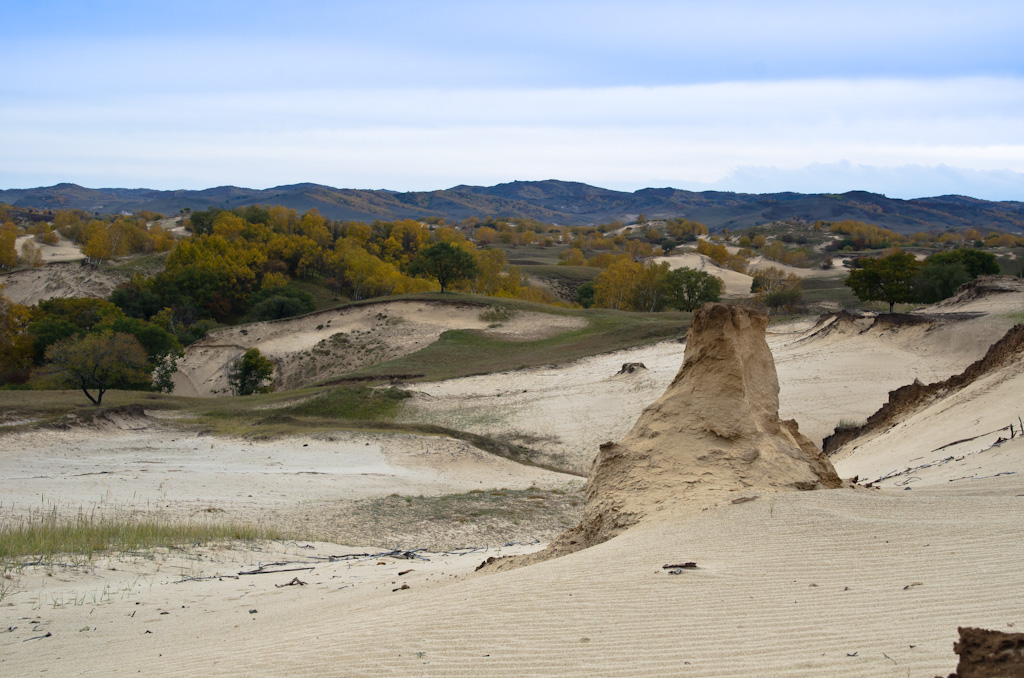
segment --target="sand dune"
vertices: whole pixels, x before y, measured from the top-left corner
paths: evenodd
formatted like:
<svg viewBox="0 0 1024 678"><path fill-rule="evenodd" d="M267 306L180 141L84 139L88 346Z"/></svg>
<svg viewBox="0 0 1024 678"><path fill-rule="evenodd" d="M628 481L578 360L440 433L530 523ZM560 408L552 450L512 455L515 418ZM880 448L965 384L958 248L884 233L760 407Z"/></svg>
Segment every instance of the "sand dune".
<svg viewBox="0 0 1024 678"><path fill-rule="evenodd" d="M7 285L2 293L14 302L31 306L41 301L53 298L95 297L104 298L119 284L126 281L125 277L75 262L49 263L43 267L24 269L0 275L0 285Z"/></svg>
<svg viewBox="0 0 1024 678"><path fill-rule="evenodd" d="M247 349L255 347L275 362L275 380L279 389L294 388L325 380L363 367L412 353L436 341L443 331L454 329L474 329L494 337L512 341L538 339L581 326L586 322L580 318L544 313L521 312L499 322L485 318L483 306L426 301L408 302L386 301L309 314L298 318L250 324L216 331L188 347L175 376L175 393L180 395L209 396L228 392L227 373L231 366Z"/></svg>
<svg viewBox="0 0 1024 678"><path fill-rule="evenodd" d="M997 430L1012 422L1024 385L1020 359L907 412L894 425L844 447L832 458L839 475L869 480L909 468L870 489L859 487L801 492L756 483L735 485L697 510L665 510L590 548L513 571L473 573L477 563L504 549L429 555L430 563L382 557L356 562L313 558L356 551L323 544L266 545L264 550L209 549L98 562L90 568L29 569L0 607L0 670L6 675L314 676L324 675L519 676L882 676L928 678L953 671L958 625L1013 630L1024 628L1019 592L1024 584L1024 437L996 444ZM6 435L0 483L30 502L43 482L54 497L126 492L133 483L187 506L189 493L216 492L218 467L224 466L229 489L263 482L246 511L274 515L293 498L295 510L317 511L317 492L382 491L354 470L390 469L397 482L461 485L473 472L501 478L497 465L455 445L436 457L434 444L404 449L382 439L318 437L252 446L282 466L264 469L239 441L188 438L193 449L165 449L168 436L125 430L123 448L109 432L72 439L23 439ZM1013 290L997 301L961 298L955 311L924 309L912 318L836 317L767 328L779 382L779 417L796 419L812 439L821 438L839 418L865 418L880 407L894 387L949 378L979 359L1014 321L1023 295ZM663 394L682 362L683 344L674 342L580 361L570 366L419 385L414 414L467 428L528 435L551 455L582 464L598 450L590 441L621 440L646 406ZM311 570L240 576L266 562L289 562ZM564 476L542 474L528 481L518 466L500 482L559 483ZM324 477L300 472L331 467L330 454L346 460ZM643 361L649 369L619 375L622 362ZM673 574L662 566L690 561L697 567ZM149 473L165 474L155 488L145 484ZM330 480L314 489L301 478Z"/></svg>

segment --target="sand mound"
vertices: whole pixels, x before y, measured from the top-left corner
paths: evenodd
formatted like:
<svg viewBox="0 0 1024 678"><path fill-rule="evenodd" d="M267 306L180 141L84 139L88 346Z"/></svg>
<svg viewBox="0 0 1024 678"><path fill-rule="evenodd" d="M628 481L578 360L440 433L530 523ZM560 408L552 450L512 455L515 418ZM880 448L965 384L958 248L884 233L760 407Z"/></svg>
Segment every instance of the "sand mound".
<svg viewBox="0 0 1024 678"><path fill-rule="evenodd" d="M668 262L672 270L685 267L707 272L721 279L725 286L724 295L731 297L746 297L751 295L751 286L753 278L748 275L719 266L715 261L704 255L691 252L660 257L655 257L650 260L657 264Z"/></svg>
<svg viewBox="0 0 1024 678"><path fill-rule="evenodd" d="M60 430L66 430L76 427L89 427L97 430L120 431L140 430L149 426L149 419L143 407L138 404L130 404L80 413L69 414L48 427Z"/></svg>
<svg viewBox="0 0 1024 678"><path fill-rule="evenodd" d="M620 442L603 444L589 475L583 521L551 544L546 555L561 555L604 542L653 514L683 506L693 506L712 497L745 490L835 488L842 484L829 462L798 429L795 421L781 421L778 416L778 382L773 360L765 338L768 315L749 308L710 303L697 312L689 331L683 365L665 394L644 411L630 433Z"/></svg>
<svg viewBox="0 0 1024 678"><path fill-rule="evenodd" d="M41 301L53 298L70 298L89 297L106 298L116 286L126 281L126 277L101 270L95 267L75 262L50 263L42 267L20 270L0 275L0 284L7 286L3 293L14 302L26 305L34 305Z"/></svg>
<svg viewBox="0 0 1024 678"><path fill-rule="evenodd" d="M939 302L930 308L930 312L943 313L969 311L993 313L1020 311L1023 306L1022 301L1024 294L1024 279L999 275L990 275L979 277L961 286L954 296Z"/></svg>
<svg viewBox="0 0 1024 678"><path fill-rule="evenodd" d="M925 385L919 380L889 392L888 402L868 418L864 425L857 427L838 429L823 441L823 448L826 454L832 453L864 436L889 429L934 402L949 397L986 376L1019 362L1024 354L1024 323L1010 329L1003 338L992 345L984 357L968 366L964 371L945 380Z"/></svg>
<svg viewBox="0 0 1024 678"><path fill-rule="evenodd" d="M527 341L539 339L582 326L587 322L578 317L535 312L518 312L498 323L489 318L487 306L467 303L438 301L383 301L321 312L284 320L256 323L216 331L188 347L175 375L176 395L209 396L228 392L227 373L234 361L250 348L257 348L275 363L275 382L279 390L297 388L343 375L366 366L391 360L417 351L436 341L444 331L456 329L475 330L488 336L507 341ZM403 379L420 375L394 375Z"/></svg>

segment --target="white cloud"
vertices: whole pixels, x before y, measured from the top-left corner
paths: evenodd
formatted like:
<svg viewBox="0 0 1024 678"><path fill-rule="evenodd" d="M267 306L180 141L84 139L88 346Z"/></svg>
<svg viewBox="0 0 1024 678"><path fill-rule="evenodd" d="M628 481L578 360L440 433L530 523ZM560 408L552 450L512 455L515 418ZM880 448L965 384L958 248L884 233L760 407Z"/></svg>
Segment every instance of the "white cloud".
<svg viewBox="0 0 1024 678"><path fill-rule="evenodd" d="M711 185L759 192L764 190L835 191L862 188L904 197L948 192L1024 200L1018 174L1024 171L1024 80L1013 78L954 78L935 80L816 80L651 87L496 90L386 89L304 90L190 96L186 93L69 106L57 99L40 99L28 104L0 103L0 173L16 185L28 185L42 177L99 185L199 188L227 183L258 187L309 180L341 187L385 187L400 190L434 189L461 183L487 184L514 179L558 178L618 187Z"/></svg>

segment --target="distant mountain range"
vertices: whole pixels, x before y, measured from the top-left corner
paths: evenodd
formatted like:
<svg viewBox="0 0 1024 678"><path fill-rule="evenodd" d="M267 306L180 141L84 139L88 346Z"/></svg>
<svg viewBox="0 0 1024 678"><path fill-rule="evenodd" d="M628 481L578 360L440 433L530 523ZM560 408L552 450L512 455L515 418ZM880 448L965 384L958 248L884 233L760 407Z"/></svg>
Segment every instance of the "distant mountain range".
<svg viewBox="0 0 1024 678"><path fill-rule="evenodd" d="M682 217L706 223L712 230L741 229L784 219L867 221L902 233L972 227L1024 232L1024 202L1009 201L995 202L954 195L908 200L891 199L883 195L857 191L839 194L695 192L670 188L647 188L632 192L616 191L573 182L550 180L507 183L489 187L459 185L450 189L424 192L342 189L307 183L258 190L228 186L199 190L91 189L67 183L41 188L0 190L0 203L51 210L76 208L95 213L116 213L146 210L172 215L183 209L201 210L212 207L230 208L254 204L282 205L302 212L314 208L330 219L366 221L434 217L456 220L472 217L530 218L563 225L588 225L619 221L630 222L642 213L649 218Z"/></svg>

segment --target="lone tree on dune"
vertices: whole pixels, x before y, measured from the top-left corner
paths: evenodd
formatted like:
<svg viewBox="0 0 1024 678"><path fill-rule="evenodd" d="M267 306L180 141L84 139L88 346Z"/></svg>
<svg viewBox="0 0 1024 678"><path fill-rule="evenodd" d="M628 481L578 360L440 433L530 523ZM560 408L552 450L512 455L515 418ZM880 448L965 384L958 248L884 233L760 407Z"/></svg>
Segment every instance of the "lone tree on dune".
<svg viewBox="0 0 1024 678"><path fill-rule="evenodd" d="M721 279L709 273L686 267L670 270L665 276L665 282L667 301L668 305L683 311L693 311L707 303L718 301L724 289L724 285Z"/></svg>
<svg viewBox="0 0 1024 678"><path fill-rule="evenodd" d="M104 394L109 388L138 388L150 382L149 365L145 351L136 338L130 334L106 332L96 334L89 334L82 337L70 337L54 343L46 349L44 375L61 386L80 388L93 404L100 405ZM95 397L90 393L90 389L97 391Z"/></svg>
<svg viewBox="0 0 1024 678"><path fill-rule="evenodd" d="M241 358L236 361L229 372L228 381L233 393L237 395L247 395L270 392L274 389L272 376L274 367L273 362L263 356L257 348L253 348L246 351Z"/></svg>
<svg viewBox="0 0 1024 678"><path fill-rule="evenodd" d="M477 265L471 253L443 241L422 250L412 262L407 271L412 275L426 274L437 279L443 293L450 284L472 277L477 271Z"/></svg>
<svg viewBox="0 0 1024 678"><path fill-rule="evenodd" d="M921 266L911 253L896 252L885 257L864 260L862 268L851 272L847 278L845 283L861 301L884 301L889 303L889 312L893 312L894 304L898 302L904 303L917 301L914 283Z"/></svg>

